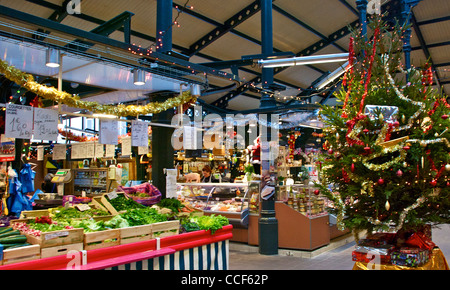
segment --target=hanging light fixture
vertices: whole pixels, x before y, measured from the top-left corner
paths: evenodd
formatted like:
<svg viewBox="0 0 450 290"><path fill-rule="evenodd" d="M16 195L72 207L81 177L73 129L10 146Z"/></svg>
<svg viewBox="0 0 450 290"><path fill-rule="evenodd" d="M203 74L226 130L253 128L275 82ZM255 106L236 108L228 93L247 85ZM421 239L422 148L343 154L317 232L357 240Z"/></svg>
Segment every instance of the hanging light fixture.
<svg viewBox="0 0 450 290"><path fill-rule="evenodd" d="M192 84L190 87L191 91L191 95L194 96L198 97L201 96L201 86L197 84Z"/></svg>
<svg viewBox="0 0 450 290"><path fill-rule="evenodd" d="M133 69L134 83L136 86L140 86L145 85L145 71L137 69L135 69L134 71Z"/></svg>
<svg viewBox="0 0 450 290"><path fill-rule="evenodd" d="M52 48L47 48L46 55L46 65L47 67L56 68L60 66L60 51L56 49Z"/></svg>

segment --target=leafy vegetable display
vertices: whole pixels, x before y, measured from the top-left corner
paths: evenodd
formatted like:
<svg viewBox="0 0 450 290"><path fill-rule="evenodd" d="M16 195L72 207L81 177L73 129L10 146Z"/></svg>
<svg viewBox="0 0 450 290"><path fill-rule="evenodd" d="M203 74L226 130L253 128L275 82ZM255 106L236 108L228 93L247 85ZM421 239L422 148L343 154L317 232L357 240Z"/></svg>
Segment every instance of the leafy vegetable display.
<svg viewBox="0 0 450 290"><path fill-rule="evenodd" d="M117 197L113 199L109 199L109 201L114 208L118 211L127 210L137 208L144 208L147 206L142 205L131 199L126 198L124 195L118 195Z"/></svg>
<svg viewBox="0 0 450 290"><path fill-rule="evenodd" d="M165 198L167 199L163 199L156 205L162 208L166 208L170 209L175 213L179 213L184 206L178 199L174 198Z"/></svg>
<svg viewBox="0 0 450 290"><path fill-rule="evenodd" d="M105 216L110 215L109 212L100 209L96 209L92 208L84 211L81 211L75 208L71 207L70 208L58 207L59 208L50 209L50 216L54 219L59 220L57 219L78 218L87 218L101 216Z"/></svg>
<svg viewBox="0 0 450 290"><path fill-rule="evenodd" d="M224 226L229 225L229 221L226 217L219 215L212 215L208 216L204 215L202 216L195 216L190 218L187 222L183 223L183 226L187 232L187 230L185 226L187 224L187 229L197 230L195 226L191 223L197 224L200 230L211 230L211 234L213 234Z"/></svg>
<svg viewBox="0 0 450 290"><path fill-rule="evenodd" d="M41 232L49 232L62 230L67 229L71 229L75 228L68 223L62 222L57 222L46 216L41 217L36 217L35 220L31 220L27 223L28 222L22 222L14 223L13 228L14 229L26 234L32 235L37 237L41 236Z"/></svg>

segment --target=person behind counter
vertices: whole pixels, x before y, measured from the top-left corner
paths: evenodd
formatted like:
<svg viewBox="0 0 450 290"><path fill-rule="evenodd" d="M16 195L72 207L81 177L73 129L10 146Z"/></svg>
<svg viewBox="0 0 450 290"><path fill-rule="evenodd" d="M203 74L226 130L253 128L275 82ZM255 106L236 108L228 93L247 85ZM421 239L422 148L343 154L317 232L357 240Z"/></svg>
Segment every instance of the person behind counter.
<svg viewBox="0 0 450 290"><path fill-rule="evenodd" d="M52 179L54 176L54 174L50 173L48 173L44 178L44 180L42 184L42 191L45 193L56 193L56 184L54 183L52 183Z"/></svg>
<svg viewBox="0 0 450 290"><path fill-rule="evenodd" d="M219 181L215 178L212 176L212 172L210 167L207 164L204 168L203 166L202 173L203 177L201 179L201 183L218 183Z"/></svg>

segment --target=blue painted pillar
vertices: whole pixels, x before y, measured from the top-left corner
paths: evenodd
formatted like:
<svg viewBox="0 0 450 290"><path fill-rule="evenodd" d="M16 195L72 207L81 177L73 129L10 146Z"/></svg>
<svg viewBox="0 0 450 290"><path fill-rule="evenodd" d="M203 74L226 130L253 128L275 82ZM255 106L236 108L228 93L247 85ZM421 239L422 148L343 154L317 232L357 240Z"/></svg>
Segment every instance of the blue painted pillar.
<svg viewBox="0 0 450 290"><path fill-rule="evenodd" d="M258 222L259 230L259 253L263 255L278 255L278 222L276 218L275 205L275 197L270 199L261 201L261 211L260 218ZM273 33L272 0L261 0L261 19L262 53L265 58L273 53ZM269 150L270 134L268 134L268 128L260 128L261 152L261 170L262 180L270 174L269 162L264 160L269 154ZM263 88L270 88L274 81L274 68L266 68L262 70L262 80ZM262 92L260 104L260 108L276 107L276 102L274 98ZM261 122L259 126L267 126L267 122Z"/></svg>
<svg viewBox="0 0 450 290"><path fill-rule="evenodd" d="M165 198L166 196L166 180L164 172L164 169L174 169L174 150L171 141L172 135L174 130L172 128L152 126L152 182L160 191ZM157 51L164 53L172 50L172 21L173 14L172 9L172 0L157 0L157 33L156 37L157 45ZM171 124L171 120L174 115L173 109L168 110L152 116L152 123ZM163 102L174 96L174 92L167 92L165 93L158 93L151 97L151 102Z"/></svg>
<svg viewBox="0 0 450 290"><path fill-rule="evenodd" d="M269 55L273 54L273 27L272 4L272 0L260 0L261 10L261 26L262 48L262 54L265 58ZM274 80L274 68L262 68L262 84L263 88L269 88L273 84ZM264 93L262 93L260 104L260 108L274 107L276 106L276 102L274 98Z"/></svg>
<svg viewBox="0 0 450 290"><path fill-rule="evenodd" d="M157 0L157 33L156 37L157 43L157 51L162 52L167 52L172 50L172 36L173 12L172 8L173 2L172 0Z"/></svg>
<svg viewBox="0 0 450 290"><path fill-rule="evenodd" d="M411 50L412 50L410 41L411 37L411 31L410 22L412 10L412 8L420 2L420 0L402 0L402 10L401 14L402 18L402 22L400 23L404 23L404 27L408 27L403 33L403 51L405 55L405 70L409 70L411 67ZM409 79L409 72L406 77L407 77L407 82Z"/></svg>
<svg viewBox="0 0 450 290"><path fill-rule="evenodd" d="M368 1L366 0L357 0L356 2L357 8L359 12L359 17L361 25L361 32L362 36L366 36L367 34L367 11Z"/></svg>

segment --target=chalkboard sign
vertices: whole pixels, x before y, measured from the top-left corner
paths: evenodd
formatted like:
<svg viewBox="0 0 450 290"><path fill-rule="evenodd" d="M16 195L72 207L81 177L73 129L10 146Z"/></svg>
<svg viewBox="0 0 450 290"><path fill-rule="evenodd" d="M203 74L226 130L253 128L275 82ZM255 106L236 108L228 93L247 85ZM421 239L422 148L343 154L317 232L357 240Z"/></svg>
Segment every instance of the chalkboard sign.
<svg viewBox="0 0 450 290"><path fill-rule="evenodd" d="M6 104L5 129L5 135L7 138L26 139L31 139L33 131L33 107L10 104Z"/></svg>

